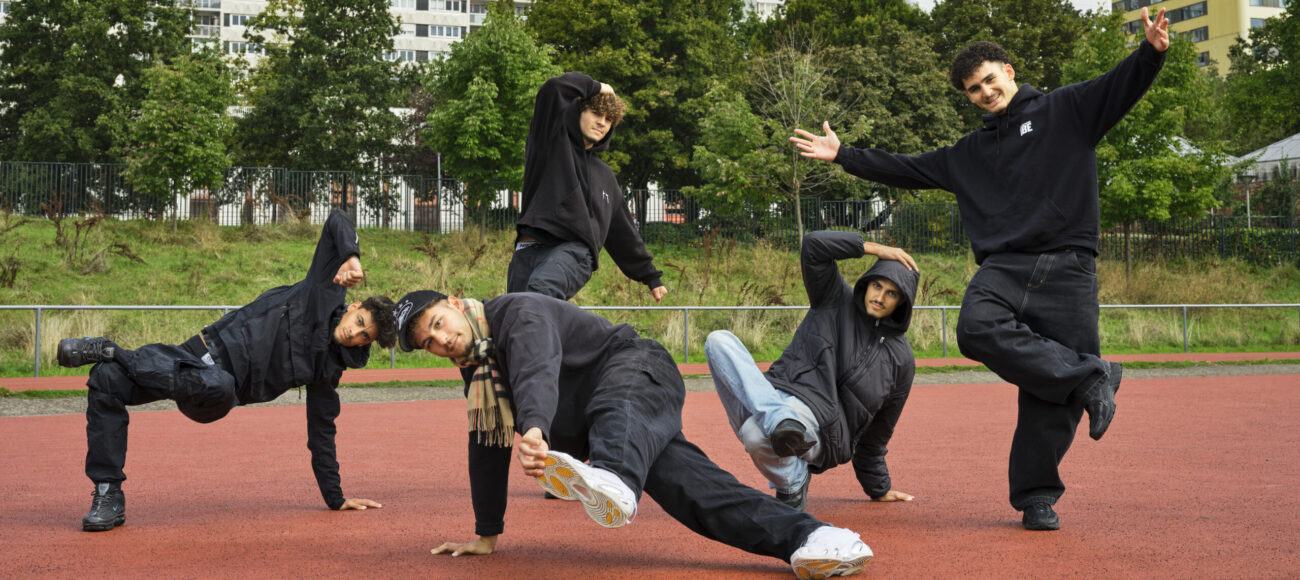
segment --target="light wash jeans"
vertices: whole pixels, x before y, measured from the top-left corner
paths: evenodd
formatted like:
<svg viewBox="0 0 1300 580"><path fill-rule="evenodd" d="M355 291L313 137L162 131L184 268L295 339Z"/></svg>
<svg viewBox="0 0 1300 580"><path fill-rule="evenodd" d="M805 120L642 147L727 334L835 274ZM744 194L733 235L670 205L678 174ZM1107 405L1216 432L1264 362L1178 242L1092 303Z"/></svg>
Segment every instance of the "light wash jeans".
<svg viewBox="0 0 1300 580"><path fill-rule="evenodd" d="M711 332L706 340L705 351L716 391L726 411L731 426L759 471L767 478L774 489L786 493L798 491L809 474L808 461L817 459L821 452L818 430L819 424L809 407L796 397L775 388L758 369L750 353L735 335L725 330ZM797 419L817 443L801 457L778 457L772 447L770 434L780 422L787 419Z"/></svg>

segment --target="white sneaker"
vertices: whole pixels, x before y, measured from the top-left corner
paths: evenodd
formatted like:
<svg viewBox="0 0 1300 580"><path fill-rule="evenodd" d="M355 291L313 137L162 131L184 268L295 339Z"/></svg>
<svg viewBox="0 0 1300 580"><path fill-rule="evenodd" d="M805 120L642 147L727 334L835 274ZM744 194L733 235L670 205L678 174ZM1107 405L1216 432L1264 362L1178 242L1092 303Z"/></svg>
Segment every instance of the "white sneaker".
<svg viewBox="0 0 1300 580"><path fill-rule="evenodd" d="M852 531L827 525L814 530L803 544L791 557L791 565L796 575L802 579L822 579L834 576L846 576L858 573L873 556L871 549L861 541L860 536Z"/></svg>
<svg viewBox="0 0 1300 580"><path fill-rule="evenodd" d="M551 450L545 460L544 474L536 479L544 490L561 499L572 501L581 501L588 515L601 526L612 528L620 527L631 522L635 516L637 507L634 493L618 476L604 469L592 467L562 452Z"/></svg>

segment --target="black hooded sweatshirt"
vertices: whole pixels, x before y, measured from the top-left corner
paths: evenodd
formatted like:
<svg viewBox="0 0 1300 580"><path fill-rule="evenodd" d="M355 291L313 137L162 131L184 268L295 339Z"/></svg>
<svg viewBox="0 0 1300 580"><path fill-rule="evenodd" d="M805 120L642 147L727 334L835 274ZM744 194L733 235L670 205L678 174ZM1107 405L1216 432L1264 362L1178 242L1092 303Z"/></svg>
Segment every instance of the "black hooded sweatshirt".
<svg viewBox="0 0 1300 580"><path fill-rule="evenodd" d="M801 253L801 269L811 307L782 355L765 374L774 387L796 396L810 408L818 421L822 454L809 470L820 473L851 460L862 488L872 499L886 495L892 485L884 458L890 438L909 394L915 371L915 357L905 334L910 324L919 275L894 260L878 260L851 288L841 276L836 261L864 256L862 235L854 232L818 231L805 236ZM867 315L864 302L867 285L874 278L885 278L898 286L902 295L892 315L881 320Z"/></svg>
<svg viewBox="0 0 1300 580"><path fill-rule="evenodd" d="M581 73L571 72L547 81L538 91L534 112L526 142L525 172L517 231L545 243L578 242L585 244L591 253L593 270L598 268L602 245L626 276L654 288L661 285L662 272L655 268L653 260L634 226L615 174L596 153L607 149L613 134L612 127L602 140L588 149L579 126L582 102L600 93L602 84Z"/></svg>
<svg viewBox="0 0 1300 580"><path fill-rule="evenodd" d="M984 127L960 139L956 144L915 156L899 155L876 149L857 149L842 145L835 160L853 175L894 187L943 189L955 193L963 225L978 264L991 254L1005 252L1040 253L1073 245L1097 251L1099 234L1099 200L1095 147L1109 130L1142 98L1162 67L1165 56L1144 40L1140 47L1110 71L1094 79L1066 86L1046 95L1025 84L1017 92L1002 115L984 114Z"/></svg>
<svg viewBox="0 0 1300 580"><path fill-rule="evenodd" d="M359 255L359 239L349 217L336 209L326 220L306 278L296 284L272 288L250 303L227 314L203 330L209 348L236 380L236 394L240 405L269 401L298 386L307 385L306 409L308 424L308 442L313 470L324 501L332 509L338 509L345 501L340 484L335 443L335 420L340 412L340 401L336 389L344 368L360 368L366 365L370 350L369 345L344 348L333 340L333 333L345 310L346 288L332 282L342 264L353 255Z"/></svg>

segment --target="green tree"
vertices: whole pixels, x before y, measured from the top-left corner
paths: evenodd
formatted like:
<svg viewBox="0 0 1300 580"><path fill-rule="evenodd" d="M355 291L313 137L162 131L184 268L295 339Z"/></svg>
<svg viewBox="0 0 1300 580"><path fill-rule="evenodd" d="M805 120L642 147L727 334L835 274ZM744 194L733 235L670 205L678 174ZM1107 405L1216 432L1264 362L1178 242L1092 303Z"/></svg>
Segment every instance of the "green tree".
<svg viewBox="0 0 1300 580"><path fill-rule="evenodd" d="M386 0L269 0L265 10L250 22L245 38L266 50L244 89L249 111L237 122L238 162L248 165L274 165L292 169L373 172L400 135L401 121L390 108L402 103L403 92L396 63L385 60L392 48L392 37L400 30Z"/></svg>
<svg viewBox="0 0 1300 580"><path fill-rule="evenodd" d="M705 97L715 81L733 82L741 71L741 51L733 30L744 14L741 0L696 1L692 0L553 0L533 3L526 22L540 40L557 48L556 61L564 70L583 72L612 87L629 106L611 148L603 157L628 187L641 188L652 182L672 189L699 181L691 160L693 147L700 135L700 120L713 113Z"/></svg>
<svg viewBox="0 0 1300 580"><path fill-rule="evenodd" d="M1222 143L1207 141L1194 142L1186 138L1186 128L1212 104L1203 97L1209 87L1196 62L1196 49L1190 40L1174 38L1166 54L1162 71L1146 94L1120 122L1108 132L1097 148L1101 220L1103 229L1118 224L1124 226L1126 273L1131 269L1130 246L1130 227L1137 220L1163 221L1175 217L1195 217L1217 206L1227 187L1233 168L1226 161ZM1108 71L1132 51L1122 30L1122 15L1116 13L1093 18L1073 58L1065 67L1065 82L1085 81Z"/></svg>
<svg viewBox="0 0 1300 580"><path fill-rule="evenodd" d="M1300 65L1300 2L1291 1L1283 15L1268 19L1263 27L1252 29L1248 41L1238 40L1229 52L1230 66L1224 103L1231 120L1232 148L1235 153L1245 153L1300 132Z"/></svg>
<svg viewBox="0 0 1300 580"><path fill-rule="evenodd" d="M1065 84L1062 67L1071 57L1087 22L1068 0L942 0L932 9L930 31L945 71L957 53L971 41L988 40L996 42L1004 48L1012 58L1018 84L1031 84L1046 93ZM949 95L955 109L964 117L967 127L977 127L982 111L970 105L961 93L954 91Z"/></svg>
<svg viewBox="0 0 1300 580"><path fill-rule="evenodd" d="M139 110L128 122L126 135L118 140L120 152L127 165L125 176L135 191L156 200L156 207L165 207L173 203L176 194L187 195L198 187L216 187L222 184L224 172L230 165L227 147L234 124L226 110L236 102L229 71L218 53L207 50L180 56L169 64L160 62L145 71L141 80L147 92Z"/></svg>
<svg viewBox="0 0 1300 580"><path fill-rule="evenodd" d="M147 0L99 0L93 3L68 0L25 0L8 3L9 11L0 28L0 103L0 157L9 160L76 162L116 162L112 152L118 123L127 112L136 110L146 90L140 80L150 66L185 51L185 35L190 26L190 10Z"/></svg>
<svg viewBox="0 0 1300 580"><path fill-rule="evenodd" d="M824 39L827 45L844 47L877 46L882 42L878 37L887 24L900 25L909 30L922 31L930 20L923 11L915 5L905 0L790 0L783 5L782 17L767 22L762 37L774 41L798 28L803 35L815 34Z"/></svg>
<svg viewBox="0 0 1300 580"><path fill-rule="evenodd" d="M785 201L795 214L798 239L803 237L802 198L829 190L845 175L835 165L804 159L788 141L795 128L819 129L823 120L839 127L846 140L866 133L869 124L865 117L847 117L845 104L835 99L847 93L834 90L835 78L824 51L813 40L791 37L778 49L753 61L748 76L750 83L744 93L719 85L711 95L713 102L712 113L701 121L703 133L694 150L694 162L704 181L703 185L685 190L704 206L726 214L748 204L762 206L777 201Z"/></svg>
<svg viewBox="0 0 1300 580"><path fill-rule="evenodd" d="M428 127L420 134L430 148L444 152L444 166L466 185L464 202L467 208L476 209L480 217L480 241L484 240L487 210L502 185L516 190L522 187L526 138L538 88L549 78L562 72L550 62L550 50L538 44L514 12L513 2L498 0L490 5L484 26L462 41L452 45L450 58L434 68L427 83L433 105L428 116Z"/></svg>

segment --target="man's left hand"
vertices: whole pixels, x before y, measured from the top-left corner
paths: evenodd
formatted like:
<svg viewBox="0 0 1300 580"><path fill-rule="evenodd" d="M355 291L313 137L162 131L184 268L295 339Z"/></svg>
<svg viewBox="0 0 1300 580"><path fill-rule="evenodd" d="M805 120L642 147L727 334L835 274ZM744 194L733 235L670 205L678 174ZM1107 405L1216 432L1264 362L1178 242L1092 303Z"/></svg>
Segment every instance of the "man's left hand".
<svg viewBox="0 0 1300 580"><path fill-rule="evenodd" d="M1141 17L1144 27L1145 36L1149 43L1157 50L1164 53L1168 48L1170 43L1168 29L1169 21L1165 16L1166 8L1161 8L1157 14L1155 21L1150 20L1148 16L1148 8L1142 7Z"/></svg>
<svg viewBox="0 0 1300 580"><path fill-rule="evenodd" d="M353 498L351 499L346 499L342 506L338 509L341 511L346 510L364 510L370 508L382 508L382 504L368 499Z"/></svg>
<svg viewBox="0 0 1300 580"><path fill-rule="evenodd" d="M878 498L872 498L872 501L882 502L913 501L913 496L909 494L895 490L890 490L884 495Z"/></svg>
<svg viewBox="0 0 1300 580"><path fill-rule="evenodd" d="M354 255L342 264L333 280L335 284L346 287L353 287L364 281L365 277L361 264L358 257Z"/></svg>
<svg viewBox="0 0 1300 580"><path fill-rule="evenodd" d="M666 287L662 285L651 289L651 294L656 302L661 302L662 298L669 292Z"/></svg>

